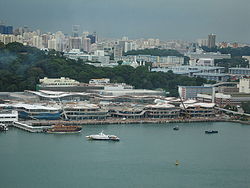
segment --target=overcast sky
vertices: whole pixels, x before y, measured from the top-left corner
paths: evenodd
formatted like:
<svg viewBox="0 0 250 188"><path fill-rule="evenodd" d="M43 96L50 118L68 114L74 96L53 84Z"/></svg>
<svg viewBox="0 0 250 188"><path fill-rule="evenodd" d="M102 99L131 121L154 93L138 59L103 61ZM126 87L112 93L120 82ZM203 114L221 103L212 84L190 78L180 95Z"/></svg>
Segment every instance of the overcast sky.
<svg viewBox="0 0 250 188"><path fill-rule="evenodd" d="M198 38L206 38L209 33L216 33L218 41L227 41L246 42L250 43L250 0L0 0L0 20L5 21L6 24L17 27L26 25L34 29L40 29L46 32L50 31L53 32L60 30L70 34L72 29L72 25L76 24L81 26L81 31L97 31L98 35L104 37L119 38L123 36L127 36L132 39L137 38L158 38L165 40L179 39L192 41Z"/></svg>

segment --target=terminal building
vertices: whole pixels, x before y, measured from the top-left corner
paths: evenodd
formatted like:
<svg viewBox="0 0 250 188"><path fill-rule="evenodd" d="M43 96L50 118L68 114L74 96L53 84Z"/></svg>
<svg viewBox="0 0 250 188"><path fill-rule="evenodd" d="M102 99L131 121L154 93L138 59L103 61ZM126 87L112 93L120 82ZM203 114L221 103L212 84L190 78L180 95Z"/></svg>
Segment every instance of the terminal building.
<svg viewBox="0 0 250 188"><path fill-rule="evenodd" d="M5 110L1 110L0 113L0 123L2 123L6 125L10 125L14 123L12 122L17 122L18 120L18 112L16 110L12 110L4 109Z"/></svg>

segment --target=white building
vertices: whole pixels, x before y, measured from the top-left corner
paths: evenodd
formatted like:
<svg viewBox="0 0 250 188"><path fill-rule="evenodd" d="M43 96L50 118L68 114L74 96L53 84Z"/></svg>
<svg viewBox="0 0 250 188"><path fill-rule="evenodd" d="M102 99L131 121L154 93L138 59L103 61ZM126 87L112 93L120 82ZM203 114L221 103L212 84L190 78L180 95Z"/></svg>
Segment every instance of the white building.
<svg viewBox="0 0 250 188"><path fill-rule="evenodd" d="M39 80L39 82L43 85L58 86L74 86L79 84L79 82L75 80L68 78L63 77L59 78L50 78L44 77L44 78Z"/></svg>
<svg viewBox="0 0 250 188"><path fill-rule="evenodd" d="M14 110L4 110L0 111L0 123L7 124L12 124L13 122L17 122L18 120L18 112Z"/></svg>
<svg viewBox="0 0 250 188"><path fill-rule="evenodd" d="M244 78L242 80L241 78L238 86L239 88L239 92L242 93L250 93L250 79Z"/></svg>
<svg viewBox="0 0 250 188"><path fill-rule="evenodd" d="M89 84L98 84L96 85L101 84L109 84L110 83L110 79L108 78L102 78L100 79L91 79L89 82Z"/></svg>
<svg viewBox="0 0 250 188"><path fill-rule="evenodd" d="M210 58L202 58L198 59L190 59L189 61L189 65L192 66L214 66L214 59Z"/></svg>

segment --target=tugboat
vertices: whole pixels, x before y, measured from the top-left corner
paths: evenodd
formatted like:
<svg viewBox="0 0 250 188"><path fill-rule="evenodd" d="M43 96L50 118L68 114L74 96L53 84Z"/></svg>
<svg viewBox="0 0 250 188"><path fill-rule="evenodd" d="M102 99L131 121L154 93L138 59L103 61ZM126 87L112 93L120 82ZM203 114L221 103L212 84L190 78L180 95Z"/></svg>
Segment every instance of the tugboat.
<svg viewBox="0 0 250 188"><path fill-rule="evenodd" d="M213 134L218 133L218 131L212 130L207 130L206 132L205 130L205 134Z"/></svg>
<svg viewBox="0 0 250 188"><path fill-rule="evenodd" d="M90 140L104 140L119 141L120 140L117 136L113 135L105 135L103 132L102 130L102 132L96 135L90 135L85 137L88 138Z"/></svg>
<svg viewBox="0 0 250 188"><path fill-rule="evenodd" d="M8 131L8 127L4 124L0 123L0 131Z"/></svg>
<svg viewBox="0 0 250 188"><path fill-rule="evenodd" d="M72 126L58 125L54 125L50 128L44 129L44 132L49 133L77 133L81 132L82 128L81 126Z"/></svg>
<svg viewBox="0 0 250 188"><path fill-rule="evenodd" d="M176 131L180 129L178 128L180 127L176 126L172 129L175 130L176 130Z"/></svg>

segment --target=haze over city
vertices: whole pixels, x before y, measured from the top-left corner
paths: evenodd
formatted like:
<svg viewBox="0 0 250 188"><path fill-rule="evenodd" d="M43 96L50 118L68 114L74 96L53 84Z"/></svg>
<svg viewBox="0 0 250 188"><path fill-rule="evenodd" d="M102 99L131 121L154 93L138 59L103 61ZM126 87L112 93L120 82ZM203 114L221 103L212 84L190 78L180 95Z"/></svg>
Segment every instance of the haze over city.
<svg viewBox="0 0 250 188"><path fill-rule="evenodd" d="M1 20L8 25L12 25L16 27L20 27L25 25L34 29L40 29L45 32L55 32L60 30L66 33L71 34L72 25L77 24L81 26L81 31L97 31L100 36L113 38L117 37L126 36L130 38L153 37L163 40L167 40L178 39L192 41L198 38L206 37L208 33L215 33L218 37L218 41L232 41L250 43L250 25L246 24L250 15L249 6L250 8L250 1L246 0L241 0L237 1L231 0L222 0L218 1L214 0L207 1L193 0L157 0L153 1L143 0L126 1L114 0L93 0L89 1L83 0L74 0L70 1L62 0L56 0L52 1L46 0L42 1L26 0L20 1L16 0L2 1L0 3Z"/></svg>

